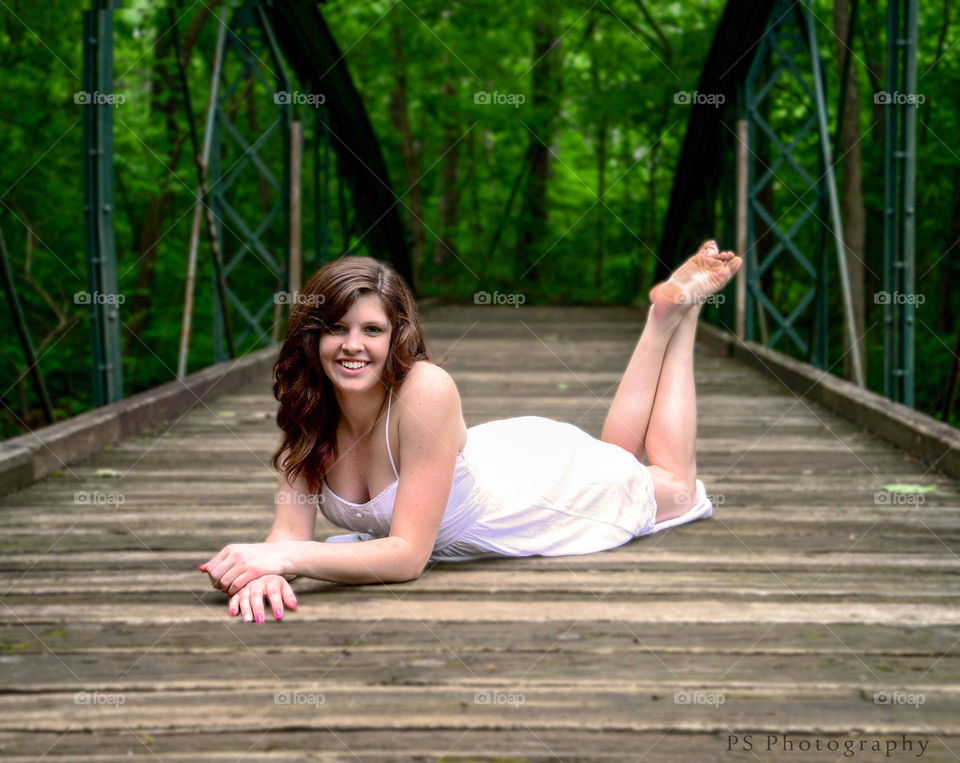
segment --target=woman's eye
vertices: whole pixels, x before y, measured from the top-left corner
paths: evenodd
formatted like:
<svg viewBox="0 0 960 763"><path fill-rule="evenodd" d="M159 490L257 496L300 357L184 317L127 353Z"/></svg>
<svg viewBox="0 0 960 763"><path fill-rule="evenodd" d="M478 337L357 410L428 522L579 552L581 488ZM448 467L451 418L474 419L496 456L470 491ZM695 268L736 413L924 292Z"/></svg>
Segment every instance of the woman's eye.
<svg viewBox="0 0 960 763"><path fill-rule="evenodd" d="M335 325L329 330L332 332L339 332L346 329L341 325ZM383 331L378 327L372 326L367 328L368 331L377 332L379 333Z"/></svg>

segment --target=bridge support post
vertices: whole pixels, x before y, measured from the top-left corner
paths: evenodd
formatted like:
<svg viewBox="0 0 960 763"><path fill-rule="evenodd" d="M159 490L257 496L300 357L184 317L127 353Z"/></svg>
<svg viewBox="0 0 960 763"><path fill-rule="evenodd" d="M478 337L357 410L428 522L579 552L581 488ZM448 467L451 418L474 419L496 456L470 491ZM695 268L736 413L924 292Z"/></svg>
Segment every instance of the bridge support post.
<svg viewBox="0 0 960 763"><path fill-rule="evenodd" d="M115 0L93 0L91 10L83 11L83 90L75 95L75 100L83 110L83 123L86 249L88 284L87 302L90 311L93 364L93 383L94 403L97 407L123 399L123 378L119 307L120 299L118 286L114 232L113 177L113 113L115 98L113 91L113 9L120 4Z"/></svg>
<svg viewBox="0 0 960 763"><path fill-rule="evenodd" d="M290 197L290 118L294 95L270 22L260 1L245 0L229 14L222 64L223 80L219 86L212 127L211 176L211 204L215 219L218 248L223 254L223 276L227 307L214 300L214 359L217 363L227 359L223 342L228 309L240 318L235 339L238 355L254 348L264 339L272 344L275 308L289 303ZM233 184L250 165L255 168L263 214L257 225L242 217L234 203ZM234 113L243 106L259 115L273 112L270 123L248 136ZM234 153L225 158L224 153L228 145ZM267 142L275 132L280 141ZM263 298L265 284L269 284L268 297Z"/></svg>
<svg viewBox="0 0 960 763"><path fill-rule="evenodd" d="M914 407L915 265L915 207L917 79L917 0L888 0L886 92L875 94L875 98L885 103L886 115L885 216L883 282L884 326L884 395L909 407Z"/></svg>
<svg viewBox="0 0 960 763"><path fill-rule="evenodd" d="M771 318L771 333L762 342L772 349L781 338L793 345L802 356L824 368L827 364L825 314L826 296L824 220L814 210L828 210L831 232L838 254L838 265L843 293L844 328L850 343L856 342L846 261L827 120L825 91L817 38L808 0L798 4L781 0L776 4L746 78L744 93L748 138L746 253L746 296L744 330L747 340L755 340L754 309L762 330L766 317ZM796 100L786 88L776 87L780 80L789 76L810 102L805 110L796 110ZM808 328L801 328L800 320L814 299ZM862 387L864 383L862 368L854 361L855 380ZM763 292L761 278L769 271L767 278L774 298ZM774 124L771 114L787 114ZM812 204L806 200L811 189L816 194ZM815 227L807 222L812 215L821 227ZM795 129L794 135L785 135L787 126ZM757 237L758 223L764 227Z"/></svg>

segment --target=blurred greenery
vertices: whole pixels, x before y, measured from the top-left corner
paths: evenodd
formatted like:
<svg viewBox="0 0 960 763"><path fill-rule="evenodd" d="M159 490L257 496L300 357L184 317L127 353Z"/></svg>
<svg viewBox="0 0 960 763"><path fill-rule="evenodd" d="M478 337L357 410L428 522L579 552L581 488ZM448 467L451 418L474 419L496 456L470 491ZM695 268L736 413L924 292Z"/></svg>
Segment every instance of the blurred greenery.
<svg viewBox="0 0 960 763"><path fill-rule="evenodd" d="M652 4L633 0L557 3L369 2L332 1L321 6L371 118L397 194L410 193L398 207L407 225L415 226L411 198L420 197L424 239L417 266L421 294L470 301L478 290L525 293L526 303L631 303L648 291L690 107L674 102L675 92L695 90L723 8L722 0ZM81 106L74 103L82 72L81 17L77 2L53 0L42 4L12 2L0 11L0 60L6 75L0 83L7 160L0 169L0 218L19 294L59 420L92 407L89 314L73 295L86 289ZM128 395L172 380L176 366L196 177L165 3L136 0L115 13L115 88L126 100L114 110L116 242L123 322L124 384ZM916 313L917 408L938 416L948 379L955 336L952 251L960 226L960 161L955 150L958 132L956 24L938 4L920 6L920 88L927 98L918 113L916 289L926 298ZM866 246L867 348L870 388L882 391L882 312L871 296L881 287L884 147L878 136L867 64L884 63L884 4L863 3L853 65L860 87L864 190L868 221ZM3 387L0 435L8 437L44 423L6 304L0 312L0 378ZM202 141L219 3L177 10L180 43L197 32L187 67L193 110ZM202 231L189 372L213 362L210 243ZM239 88L234 119L240 133L251 143L274 117L268 65L262 82ZM231 202L247 225L256 229L276 200L248 163L231 183ZM281 284L259 254L249 254L231 274L231 286L256 312ZM536 235L533 262L521 256L538 221L529 179L520 172L539 140L549 148L545 228ZM774 214L788 226L814 199L806 184L794 187L788 167L778 172ZM836 109L837 76L831 3L820 1L815 6L832 115ZM311 154L314 120L307 119L303 191L305 276L315 264ZM346 250L368 252L360 230L345 238L336 180L332 179L329 235L333 257ZM808 289L806 273L785 262L770 286L775 304L794 305ZM829 255L831 363L843 353L835 253ZM770 117L802 121L808 115L795 85L783 84ZM263 236L269 255L281 261L286 236L282 213L267 226ZM274 131L258 150L275 175L282 177L280 131ZM266 345L273 304L239 346L242 353ZM395 118L400 75L406 79L407 135ZM237 223L226 217L225 248L228 258L242 246ZM522 104L475 102L479 91L525 97ZM244 151L224 138L224 171L242 157ZM540 58L535 56L538 34L552 35L557 44ZM711 234L733 248L731 219ZM803 245L817 247L820 227L814 221ZM813 138L800 145L816 162ZM236 77L242 64L233 58L227 73Z"/></svg>

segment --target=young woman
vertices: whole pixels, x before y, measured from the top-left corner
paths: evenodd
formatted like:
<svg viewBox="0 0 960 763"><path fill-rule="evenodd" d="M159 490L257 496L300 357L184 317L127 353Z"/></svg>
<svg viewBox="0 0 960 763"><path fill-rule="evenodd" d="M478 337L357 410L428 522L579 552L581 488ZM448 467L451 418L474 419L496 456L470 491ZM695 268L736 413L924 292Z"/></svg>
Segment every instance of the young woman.
<svg viewBox="0 0 960 763"><path fill-rule="evenodd" d="M272 464L281 474L272 530L264 543L229 544L201 567L215 586L230 595L230 612L263 623L266 596L277 619L297 602L287 579L298 576L349 584L410 581L419 577L429 561L458 561L485 557L584 554L617 547L634 538L712 514L712 506L695 471L696 405L693 366L694 340L700 306L707 297L722 288L742 264L740 259L709 241L664 282L652 288L646 324L616 392L599 440L570 424L536 416L514 417L466 428L457 387L448 373L428 359L418 312L410 290L392 268L370 257L346 256L325 266L309 281L293 309L275 368L274 393L280 404L277 420L284 436ZM317 505L329 521L354 532L313 541Z"/></svg>

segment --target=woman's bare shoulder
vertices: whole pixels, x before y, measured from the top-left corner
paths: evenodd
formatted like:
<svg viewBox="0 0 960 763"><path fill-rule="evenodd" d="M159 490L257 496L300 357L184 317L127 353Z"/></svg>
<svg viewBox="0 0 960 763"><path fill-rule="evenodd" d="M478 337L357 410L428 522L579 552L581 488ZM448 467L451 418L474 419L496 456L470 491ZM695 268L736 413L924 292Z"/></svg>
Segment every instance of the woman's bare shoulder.
<svg viewBox="0 0 960 763"><path fill-rule="evenodd" d="M441 367L425 361L416 361L408 372L402 384L402 388L413 394L410 396L429 395L451 390L458 395L456 384L451 375Z"/></svg>

